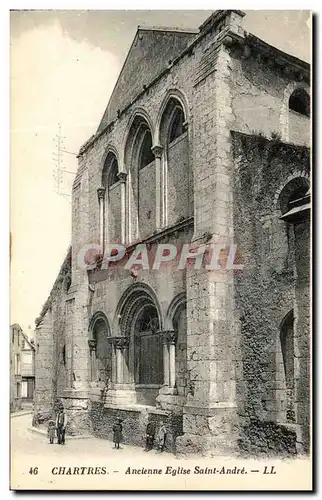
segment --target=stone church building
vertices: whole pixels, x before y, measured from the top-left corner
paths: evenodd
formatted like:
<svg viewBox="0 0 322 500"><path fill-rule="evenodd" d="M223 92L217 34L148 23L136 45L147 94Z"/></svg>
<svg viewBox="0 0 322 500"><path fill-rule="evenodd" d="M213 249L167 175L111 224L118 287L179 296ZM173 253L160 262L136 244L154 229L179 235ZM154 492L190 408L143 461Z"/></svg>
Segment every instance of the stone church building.
<svg viewBox="0 0 322 500"><path fill-rule="evenodd" d="M79 149L79 163L72 190L72 243L49 298L36 321L36 411L50 416L60 401L68 411L69 434L89 434L110 439L116 416L122 417L125 443L141 445L147 419L164 420L167 427L167 448L177 453L223 454L246 453L308 453L310 445L310 65L270 45L243 29L243 11L216 10L197 30L159 27L139 27L95 135ZM123 262L136 252L138 243L146 246L149 258L171 243L177 250L188 244L190 252L185 266L178 266L178 258L158 266L126 266ZM125 247L125 259L102 266L102 253L113 242ZM220 243L220 265L210 269L203 263ZM229 248L236 248L233 266L225 265Z"/></svg>

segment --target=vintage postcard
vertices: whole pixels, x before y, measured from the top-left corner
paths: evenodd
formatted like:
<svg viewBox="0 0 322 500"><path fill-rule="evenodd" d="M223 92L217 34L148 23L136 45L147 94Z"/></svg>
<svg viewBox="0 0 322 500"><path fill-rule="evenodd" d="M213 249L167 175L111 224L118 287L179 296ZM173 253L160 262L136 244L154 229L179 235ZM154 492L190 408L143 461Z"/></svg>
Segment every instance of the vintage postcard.
<svg viewBox="0 0 322 500"><path fill-rule="evenodd" d="M11 490L275 490L312 491L311 294L311 111L310 96L312 12L308 11L175 10L65 10L18 10L10 12L11 64L11 298L10 352Z"/></svg>

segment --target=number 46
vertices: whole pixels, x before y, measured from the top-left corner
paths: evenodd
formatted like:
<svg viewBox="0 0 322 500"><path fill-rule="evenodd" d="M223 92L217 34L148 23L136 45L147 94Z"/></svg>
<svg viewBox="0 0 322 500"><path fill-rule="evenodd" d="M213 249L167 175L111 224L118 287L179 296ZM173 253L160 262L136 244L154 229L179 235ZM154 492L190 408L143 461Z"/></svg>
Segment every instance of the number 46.
<svg viewBox="0 0 322 500"><path fill-rule="evenodd" d="M38 467L31 467L29 471L29 474L33 474L37 475L38 473Z"/></svg>

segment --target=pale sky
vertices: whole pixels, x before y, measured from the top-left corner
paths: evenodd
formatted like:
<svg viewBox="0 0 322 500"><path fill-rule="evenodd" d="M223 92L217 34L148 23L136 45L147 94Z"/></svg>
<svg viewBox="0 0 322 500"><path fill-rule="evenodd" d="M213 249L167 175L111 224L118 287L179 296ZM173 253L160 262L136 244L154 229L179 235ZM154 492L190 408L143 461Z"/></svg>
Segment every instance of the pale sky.
<svg viewBox="0 0 322 500"><path fill-rule="evenodd" d="M136 31L137 25L154 25L196 28L210 15L211 11L69 11L11 11L11 226L12 236L11 259L11 323L19 323L27 333L29 324L33 329L34 322L49 294L64 258L71 239L71 198L58 193L54 175L56 168L54 159L55 145L54 139L60 122L65 148L72 153L77 153L81 145L96 131L114 85ZM275 46L306 61L310 61L310 15L308 11L245 11L244 28ZM63 168L74 173L78 167L76 157L70 154L63 154ZM65 172L59 191L70 195L73 175Z"/></svg>

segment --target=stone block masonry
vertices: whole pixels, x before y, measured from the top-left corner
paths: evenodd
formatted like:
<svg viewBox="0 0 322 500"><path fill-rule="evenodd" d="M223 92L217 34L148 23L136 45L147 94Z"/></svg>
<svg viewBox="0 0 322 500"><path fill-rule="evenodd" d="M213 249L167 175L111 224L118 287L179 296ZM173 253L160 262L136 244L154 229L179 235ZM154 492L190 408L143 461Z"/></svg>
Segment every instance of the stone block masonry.
<svg viewBox="0 0 322 500"><path fill-rule="evenodd" d="M156 28L139 30L96 134L79 150L79 166L73 188L71 270L71 286L55 285L50 306L42 313L38 327L39 346L36 388L39 404L50 411L57 399L63 401L69 416L69 433L92 433L110 439L116 416L123 418L125 442L142 445L146 414L144 406L158 423L164 417L171 436L169 448L178 454L229 455L244 452L290 454L309 451L309 247L310 231L305 208L296 206L296 221L291 208L297 197L305 197L309 184L309 152L302 143L307 143L309 116L290 114L289 99L295 90L309 99L309 65L244 32L241 26L243 15L240 11L217 11L195 33ZM191 251L207 244L238 245L235 263L244 265L239 271L199 269L189 264L183 270L169 264L158 270L125 268L120 261L102 270L100 255L92 256L93 269L87 271L79 266L76 258L86 245L107 245L111 242L124 244L129 254L142 242L154 256L159 244L190 245Z"/></svg>

